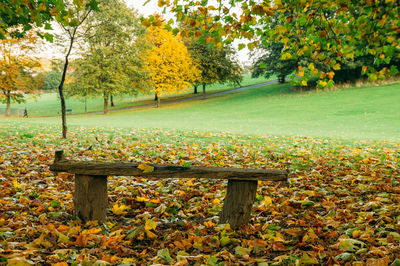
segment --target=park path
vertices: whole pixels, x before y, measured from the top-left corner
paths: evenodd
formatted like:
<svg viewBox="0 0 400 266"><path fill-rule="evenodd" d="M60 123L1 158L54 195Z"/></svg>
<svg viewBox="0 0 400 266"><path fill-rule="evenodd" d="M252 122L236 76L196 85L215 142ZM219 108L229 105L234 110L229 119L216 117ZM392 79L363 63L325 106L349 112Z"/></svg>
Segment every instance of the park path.
<svg viewBox="0 0 400 266"><path fill-rule="evenodd" d="M273 80L265 82L262 83L245 86L238 88L231 89L215 92L209 93L205 96L208 98L219 95L227 94L233 92L245 90L247 89L259 87L272 84L278 83L278 81L276 80ZM201 93L200 95L192 97L185 98L167 101L161 102L160 105L161 106L177 103L188 101L196 100L199 99L203 99L203 95ZM121 108L117 108L109 110L109 112L121 111L128 110L144 108L150 107L154 107L157 105L154 103L150 104L146 104L134 106L125 107ZM68 114L68 116L84 115L91 114L101 114L104 112L102 111L95 111L91 112L81 113L72 114Z"/></svg>

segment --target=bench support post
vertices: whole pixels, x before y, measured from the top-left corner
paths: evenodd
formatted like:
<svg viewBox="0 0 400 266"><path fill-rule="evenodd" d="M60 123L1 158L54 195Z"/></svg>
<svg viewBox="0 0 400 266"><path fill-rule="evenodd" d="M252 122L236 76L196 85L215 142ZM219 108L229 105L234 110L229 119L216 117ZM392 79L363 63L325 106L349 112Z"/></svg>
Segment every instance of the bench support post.
<svg viewBox="0 0 400 266"><path fill-rule="evenodd" d="M235 180L231 179L228 181L227 192L224 202L224 206L220 214L220 223L229 223L233 229L243 224L248 224L252 208L256 195L258 181Z"/></svg>
<svg viewBox="0 0 400 266"><path fill-rule="evenodd" d="M75 174L75 184L74 203L75 215L84 221L94 220L98 220L99 223L102 223L106 221L106 215L108 202L107 187L107 176L95 176Z"/></svg>

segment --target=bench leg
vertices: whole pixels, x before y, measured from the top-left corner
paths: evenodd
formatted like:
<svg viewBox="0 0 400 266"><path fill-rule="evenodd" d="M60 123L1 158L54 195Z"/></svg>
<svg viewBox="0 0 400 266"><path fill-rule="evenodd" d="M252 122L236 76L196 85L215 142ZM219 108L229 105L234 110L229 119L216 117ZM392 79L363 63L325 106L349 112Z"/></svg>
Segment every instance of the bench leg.
<svg viewBox="0 0 400 266"><path fill-rule="evenodd" d="M75 215L84 221L94 220L98 220L99 223L102 223L106 221L106 214L108 202L107 187L107 176L95 176L83 175L75 174L75 184L74 203Z"/></svg>
<svg viewBox="0 0 400 266"><path fill-rule="evenodd" d="M227 193L224 201L224 205L221 213L220 214L220 223L229 223L233 229L243 224L247 224L249 221L252 208L256 195L258 181L234 180L229 180L228 182Z"/></svg>

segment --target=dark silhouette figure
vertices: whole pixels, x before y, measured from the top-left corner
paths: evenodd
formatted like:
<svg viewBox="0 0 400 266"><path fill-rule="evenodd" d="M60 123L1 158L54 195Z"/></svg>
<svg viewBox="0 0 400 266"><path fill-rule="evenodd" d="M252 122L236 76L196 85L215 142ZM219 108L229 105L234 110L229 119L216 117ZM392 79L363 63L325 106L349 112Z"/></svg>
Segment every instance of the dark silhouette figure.
<svg viewBox="0 0 400 266"><path fill-rule="evenodd" d="M26 118L24 117L28 118L28 113L27 108L24 109L24 113L23 117Z"/></svg>

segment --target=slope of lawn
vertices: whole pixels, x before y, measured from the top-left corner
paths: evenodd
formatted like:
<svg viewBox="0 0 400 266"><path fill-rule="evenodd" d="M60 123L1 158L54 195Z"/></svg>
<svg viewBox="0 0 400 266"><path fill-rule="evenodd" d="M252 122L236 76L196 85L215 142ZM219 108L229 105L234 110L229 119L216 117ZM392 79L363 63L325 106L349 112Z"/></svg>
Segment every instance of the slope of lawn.
<svg viewBox="0 0 400 266"><path fill-rule="evenodd" d="M400 140L400 84L389 85L354 88L324 92L296 92L288 85L272 85L229 94L204 100L192 101L169 105L159 108L153 108L116 112L107 116L101 115L73 116L68 117L68 124L78 126L95 126L174 129L195 130L218 132L228 132L244 134L300 135L307 136L340 137L355 139L387 139ZM59 117L41 119L13 119L9 121L23 121L31 123L37 123L60 124Z"/></svg>
<svg viewBox="0 0 400 266"><path fill-rule="evenodd" d="M17 108L22 109L27 108L30 116L57 116L60 112L60 101L58 95L55 91L51 93L44 93L41 95L33 98L28 96L26 103L16 104L12 104L10 108ZM142 95L140 94L136 96L127 96L123 97L119 96L115 96L114 99L115 106L110 108L110 110L118 108L154 103L154 95ZM67 109L72 109L72 113L85 113L85 100L76 98L67 98L66 103ZM100 96L99 98L88 98L86 101L86 112L101 111L103 110L103 100ZM241 86L246 86L261 83L275 79L274 77L267 79L261 77L252 79L250 74L244 74ZM182 93L174 95L161 96L162 101L166 101L171 100L190 97L194 96L192 88ZM228 84L215 84L206 88L207 93L225 90L234 88L235 86ZM202 87L198 86L198 92L199 96L202 92ZM0 108L6 108L5 104L0 103Z"/></svg>

